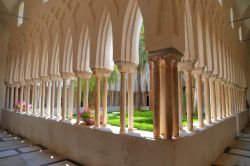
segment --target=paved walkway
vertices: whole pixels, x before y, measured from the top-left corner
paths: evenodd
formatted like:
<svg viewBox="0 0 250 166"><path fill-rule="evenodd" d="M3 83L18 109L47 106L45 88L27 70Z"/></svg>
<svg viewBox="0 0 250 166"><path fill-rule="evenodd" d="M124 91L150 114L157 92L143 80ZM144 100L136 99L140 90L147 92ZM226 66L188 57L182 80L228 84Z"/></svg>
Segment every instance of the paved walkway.
<svg viewBox="0 0 250 166"><path fill-rule="evenodd" d="M216 160L212 166L250 166L250 125L249 123L245 130L243 130L241 134L233 141L229 147L225 149L224 153L220 155L218 159Z"/></svg>
<svg viewBox="0 0 250 166"><path fill-rule="evenodd" d="M77 166L77 164L73 163L73 162L66 159L65 157L55 154L49 150L41 146L35 144L29 140L28 140L24 138L12 135L5 131L1 131L0 129L0 166Z"/></svg>

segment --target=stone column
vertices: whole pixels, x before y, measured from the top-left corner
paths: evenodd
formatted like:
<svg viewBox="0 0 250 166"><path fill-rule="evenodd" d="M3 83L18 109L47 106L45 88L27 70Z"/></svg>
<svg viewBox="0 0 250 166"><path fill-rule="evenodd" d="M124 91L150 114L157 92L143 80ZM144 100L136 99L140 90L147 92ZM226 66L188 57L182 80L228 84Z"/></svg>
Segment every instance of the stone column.
<svg viewBox="0 0 250 166"><path fill-rule="evenodd" d="M155 138L159 139L160 137L160 113L161 99L160 95L159 95L161 90L160 85L161 85L160 80L160 75L161 77L160 70L160 66L161 68L160 61L158 58L150 58L150 63L154 63L153 66L154 71L153 72L154 77L153 75L154 89L154 106L153 111L154 109L153 116L153 133Z"/></svg>
<svg viewBox="0 0 250 166"><path fill-rule="evenodd" d="M70 80L69 96L68 113L69 120L72 120L73 116L74 103L73 105L74 101L74 80Z"/></svg>
<svg viewBox="0 0 250 166"><path fill-rule="evenodd" d="M95 127L98 128L100 127L100 76L98 75L96 75L96 98L95 113Z"/></svg>
<svg viewBox="0 0 250 166"><path fill-rule="evenodd" d="M27 92L26 90L27 95L26 106L26 113L29 113L30 97L30 84L28 84L27 87Z"/></svg>
<svg viewBox="0 0 250 166"><path fill-rule="evenodd" d="M40 116L43 117L45 112L45 93L46 83L47 82L43 81L41 83L41 111Z"/></svg>
<svg viewBox="0 0 250 166"><path fill-rule="evenodd" d="M132 79L133 73L128 73L128 131L131 132L134 130L134 99L133 101L134 97L133 82L133 77ZM151 101L151 105L150 107L152 108L151 106L153 101ZM152 71L150 71L150 74L152 74ZM152 98L152 94L150 94L151 96ZM154 109L150 109L151 111ZM151 67L152 69L152 66Z"/></svg>
<svg viewBox="0 0 250 166"><path fill-rule="evenodd" d="M120 72L121 78L120 94L120 133L123 134L126 132L126 84L125 79L126 73L124 72Z"/></svg>
<svg viewBox="0 0 250 166"><path fill-rule="evenodd" d="M61 108L61 99L62 101L61 94L61 82L59 79L57 82L57 106L56 104L57 108L56 107L57 111L57 117L60 118L61 118L62 113L60 112L62 111Z"/></svg>
<svg viewBox="0 0 250 166"><path fill-rule="evenodd" d="M226 111L225 100L224 85L224 81L221 81L220 91L221 97L221 104L222 114L222 118L225 118L226 116Z"/></svg>
<svg viewBox="0 0 250 166"><path fill-rule="evenodd" d="M225 108L226 116L224 117L228 117L229 115L229 98L228 89L228 85L227 81L224 85L224 93L225 97L224 95L225 103Z"/></svg>
<svg viewBox="0 0 250 166"><path fill-rule="evenodd" d="M211 109L212 117L214 121L217 121L217 115L216 106L216 102L215 87L215 82L216 76L211 76L209 80L210 90L210 101Z"/></svg>
<svg viewBox="0 0 250 166"><path fill-rule="evenodd" d="M80 121L80 116L81 102L81 88L82 90L81 85L81 79L79 76L77 80L77 86L78 84L77 89L77 113L76 111L77 118L76 123L79 123Z"/></svg>
<svg viewBox="0 0 250 166"><path fill-rule="evenodd" d="M19 87L17 85L15 88L15 95L14 106L16 106L16 105L19 100Z"/></svg>
<svg viewBox="0 0 250 166"><path fill-rule="evenodd" d="M13 110L14 106L13 108L14 104L14 86L11 86L10 88L11 92L10 97L10 109Z"/></svg>
<svg viewBox="0 0 250 166"><path fill-rule="evenodd" d="M183 92L182 79L182 75L183 71L182 73L181 69L179 69L178 74L178 97L179 101L178 99L179 104L178 102L179 106L179 127L182 128L183 112Z"/></svg>
<svg viewBox="0 0 250 166"><path fill-rule="evenodd" d="M37 99L37 83L38 82L34 81L33 86L32 100L32 104L33 112L32 112L34 116L36 113L36 109L37 103L36 105Z"/></svg>
<svg viewBox="0 0 250 166"><path fill-rule="evenodd" d="M5 109L9 109L9 87L6 83L6 91L5 104Z"/></svg>
<svg viewBox="0 0 250 166"><path fill-rule="evenodd" d="M46 103L46 116L49 116L51 109L50 111L51 107L50 109L51 103L51 81L48 81L47 84L48 84L47 91L47 96L46 100L47 98Z"/></svg>
<svg viewBox="0 0 250 166"><path fill-rule="evenodd" d="M231 115L233 108L232 109L233 105L232 107L233 102L232 104L233 100L232 99L233 95L232 97L232 91L231 84L229 84L227 88L228 94L228 105L229 111L228 112L228 116L232 116Z"/></svg>
<svg viewBox="0 0 250 166"><path fill-rule="evenodd" d="M171 64L171 69L172 79L171 84L172 82L171 88L171 92L169 92L169 96L172 96L172 104L171 102L172 108L172 112L171 109L167 115L169 115L170 116L165 118L167 118L167 122L169 122L168 128L169 134L167 134L167 138L170 139L171 139L172 136L176 138L177 137L179 137L179 115L178 98L178 71L177 67L178 59L174 56L166 60L169 61ZM168 80L170 79L166 77L166 82L170 81ZM168 100L168 96L166 93L166 100ZM167 89L171 87L166 86L166 90ZM166 74L167 75L169 75L169 74L166 70ZM171 127L173 131L173 133L171 133ZM171 119L173 118L173 120L171 123Z"/></svg>
<svg viewBox="0 0 250 166"><path fill-rule="evenodd" d="M88 82L89 84L88 79L84 79L84 103L83 101L84 105L84 108L88 108L88 99L89 91Z"/></svg>
<svg viewBox="0 0 250 166"><path fill-rule="evenodd" d="M186 103L187 119L187 123L188 131L193 131L193 107L192 94L193 96L192 91L192 76L191 71L193 67L193 65L191 64L185 64L187 65L183 68L185 76L186 90Z"/></svg>
<svg viewBox="0 0 250 166"><path fill-rule="evenodd" d="M216 96L216 103L217 115L221 120L222 118L222 113L221 98L220 83L221 79L219 78L217 78L215 82L215 86L216 94L215 92Z"/></svg>
<svg viewBox="0 0 250 166"><path fill-rule="evenodd" d="M149 62L150 66L150 91L149 98L150 102L149 100L150 104L149 102L150 107L150 111L153 111L154 109L154 88L155 90L154 85L154 80L153 82L154 78L154 64L153 62Z"/></svg>
<svg viewBox="0 0 250 166"><path fill-rule="evenodd" d="M64 121L66 117L67 103L67 80L65 79L63 79L63 85L62 100L62 109L61 113L62 121Z"/></svg>
<svg viewBox="0 0 250 166"><path fill-rule="evenodd" d="M210 90L209 86L210 88L209 83L209 73L204 73L203 72L202 77L204 84L204 100L205 110L205 114L206 122L209 124L211 124L211 117L210 102Z"/></svg>
<svg viewBox="0 0 250 166"><path fill-rule="evenodd" d="M199 127L202 127L200 128L204 127L203 117L203 113L202 111L203 107L202 100L203 100L202 95L202 77L201 75L202 71L203 70L199 69L194 71L194 75L196 80L197 96L197 102L198 118L198 123Z"/></svg>
<svg viewBox="0 0 250 166"><path fill-rule="evenodd" d="M24 88L22 84L20 87L20 99L21 105L22 105L24 93ZM21 107L21 113L23 111L23 107Z"/></svg>
<svg viewBox="0 0 250 166"><path fill-rule="evenodd" d="M102 127L106 127L107 123L107 78L109 77L105 76L103 78L103 87L102 102Z"/></svg>
<svg viewBox="0 0 250 166"><path fill-rule="evenodd" d="M54 116L54 114L55 110L54 112L55 106L55 85L56 83L53 79L52 83L52 87L51 91L52 89L51 96L51 105L50 114L50 118L53 118Z"/></svg>

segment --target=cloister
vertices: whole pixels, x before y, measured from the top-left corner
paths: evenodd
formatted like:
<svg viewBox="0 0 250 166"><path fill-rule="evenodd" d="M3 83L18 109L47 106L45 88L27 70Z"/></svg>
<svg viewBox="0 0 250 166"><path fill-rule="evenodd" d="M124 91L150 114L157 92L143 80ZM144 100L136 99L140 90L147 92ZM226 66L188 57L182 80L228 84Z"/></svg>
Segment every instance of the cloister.
<svg viewBox="0 0 250 166"><path fill-rule="evenodd" d="M249 73L250 1L238 0L35 0L0 0L0 60L0 127L3 131L7 131L30 140L72 160L77 163L89 166L202 166L211 165L247 125L249 120L248 103L250 95L248 88L250 84L249 79ZM140 111L142 107L148 109L143 112L152 112L152 131L144 131L135 127L135 108ZM109 113L113 109L117 109L119 120L116 126L109 124ZM141 64L140 55L142 49L147 55L144 68L138 69ZM90 113L93 123L88 125L83 116L84 111ZM109 82L116 67L118 71L115 82ZM143 48L141 48L141 36L143 36ZM90 105L90 97L93 101Z"/></svg>

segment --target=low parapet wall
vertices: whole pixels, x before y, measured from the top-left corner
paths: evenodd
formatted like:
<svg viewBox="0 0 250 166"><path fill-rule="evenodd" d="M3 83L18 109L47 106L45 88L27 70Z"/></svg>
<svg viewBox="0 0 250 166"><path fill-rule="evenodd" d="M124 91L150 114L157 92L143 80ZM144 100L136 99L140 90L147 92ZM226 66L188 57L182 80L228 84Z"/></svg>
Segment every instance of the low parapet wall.
<svg viewBox="0 0 250 166"><path fill-rule="evenodd" d="M67 156L69 158L87 166L150 166L154 165L161 166L203 166L210 165L234 138L237 132L236 127L236 116L231 117L224 120L220 123L214 125L203 131L196 133L192 136L183 138L174 142L170 142L162 140L153 140L126 135L115 134L82 126L75 126L70 124L48 119L22 114L7 110L2 110L1 127L9 130L14 133L18 134L46 147L59 154ZM248 110L238 115L239 126L243 128L248 121Z"/></svg>

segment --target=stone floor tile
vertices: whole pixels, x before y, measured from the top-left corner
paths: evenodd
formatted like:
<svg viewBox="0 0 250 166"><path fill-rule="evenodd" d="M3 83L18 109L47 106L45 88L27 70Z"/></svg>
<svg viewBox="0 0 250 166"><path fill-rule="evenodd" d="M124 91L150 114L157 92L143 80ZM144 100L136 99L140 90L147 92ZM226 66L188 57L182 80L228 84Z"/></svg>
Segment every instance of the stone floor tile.
<svg viewBox="0 0 250 166"><path fill-rule="evenodd" d="M19 153L17 151L13 150L8 150L0 152L0 158L8 157L11 156L16 155ZM1 164L0 163L0 165L1 165Z"/></svg>

